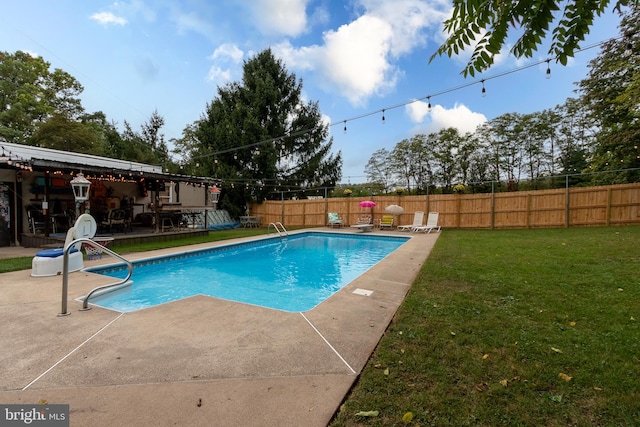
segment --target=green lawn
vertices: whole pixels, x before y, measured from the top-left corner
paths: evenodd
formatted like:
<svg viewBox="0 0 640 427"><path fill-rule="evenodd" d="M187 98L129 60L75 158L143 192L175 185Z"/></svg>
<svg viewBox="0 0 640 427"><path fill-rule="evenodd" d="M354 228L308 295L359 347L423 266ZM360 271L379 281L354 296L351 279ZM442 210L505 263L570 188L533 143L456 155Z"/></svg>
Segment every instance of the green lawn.
<svg viewBox="0 0 640 427"><path fill-rule="evenodd" d="M485 231L445 230L436 245L404 302L331 426L433 425L438 426L513 426L640 426L640 227L566 229Z"/></svg>

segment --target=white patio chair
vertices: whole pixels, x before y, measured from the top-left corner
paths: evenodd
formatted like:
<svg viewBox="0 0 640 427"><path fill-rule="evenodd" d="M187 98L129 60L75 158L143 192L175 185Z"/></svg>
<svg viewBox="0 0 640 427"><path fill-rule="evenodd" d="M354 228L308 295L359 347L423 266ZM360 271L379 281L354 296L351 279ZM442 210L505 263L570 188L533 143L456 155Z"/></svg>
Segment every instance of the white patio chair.
<svg viewBox="0 0 640 427"><path fill-rule="evenodd" d="M438 212L429 212L426 225L414 228L412 231L429 233L433 230L437 228L438 233L441 228L438 224L438 220L439 214Z"/></svg>
<svg viewBox="0 0 640 427"><path fill-rule="evenodd" d="M416 227L420 227L423 225L424 213L423 211L416 211L414 214L413 223L409 225L399 225L396 230L403 231L413 231Z"/></svg>

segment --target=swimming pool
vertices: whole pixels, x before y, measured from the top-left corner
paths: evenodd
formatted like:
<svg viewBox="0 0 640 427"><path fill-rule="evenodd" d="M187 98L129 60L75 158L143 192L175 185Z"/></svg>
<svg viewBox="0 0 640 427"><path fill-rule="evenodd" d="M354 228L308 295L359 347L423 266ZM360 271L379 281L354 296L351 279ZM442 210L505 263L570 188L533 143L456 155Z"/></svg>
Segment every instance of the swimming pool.
<svg viewBox="0 0 640 427"><path fill-rule="evenodd" d="M279 237L223 246L134 262L133 285L90 298L91 304L123 312L129 312L200 294L223 299L291 312L298 312L310 310L359 276L407 241L409 237L381 236L336 233L302 232L283 238ZM87 271L119 278L125 278L127 270L125 266L90 267Z"/></svg>

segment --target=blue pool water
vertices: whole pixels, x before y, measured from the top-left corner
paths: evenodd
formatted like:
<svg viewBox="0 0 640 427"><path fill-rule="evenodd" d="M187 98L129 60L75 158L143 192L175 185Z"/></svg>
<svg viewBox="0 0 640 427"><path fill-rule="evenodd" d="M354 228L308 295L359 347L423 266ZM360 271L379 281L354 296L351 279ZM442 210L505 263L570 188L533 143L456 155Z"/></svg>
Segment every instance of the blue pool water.
<svg viewBox="0 0 640 427"><path fill-rule="evenodd" d="M366 235L352 235L327 233L307 232L283 238L275 238L214 248L161 258L155 258L134 263L132 286L91 298L90 303L122 312L129 312L200 294L255 305L286 311L297 312L310 310L370 268L404 243L409 238ZM92 268L87 271L121 278L126 277L126 266Z"/></svg>

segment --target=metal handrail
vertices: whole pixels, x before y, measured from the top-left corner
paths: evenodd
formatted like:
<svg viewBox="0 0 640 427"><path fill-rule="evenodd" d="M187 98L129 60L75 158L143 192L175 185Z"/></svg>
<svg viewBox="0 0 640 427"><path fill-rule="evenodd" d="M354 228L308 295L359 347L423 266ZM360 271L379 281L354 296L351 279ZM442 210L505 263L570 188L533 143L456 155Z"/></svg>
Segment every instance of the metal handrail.
<svg viewBox="0 0 640 427"><path fill-rule="evenodd" d="M83 242L95 247L120 260L127 264L128 270L128 276L123 280L113 284L96 287L87 294L84 300L82 310L89 310L88 303L89 297L94 293L99 290L121 285L127 282L130 278L133 272L133 264L128 260L111 250L88 238L81 238L74 240L63 249L63 266L62 301L61 312L57 316L66 316L70 314L67 310L68 291L69 255L71 248L75 246L78 243Z"/></svg>
<svg viewBox="0 0 640 427"><path fill-rule="evenodd" d="M268 225L268 234L270 234L270 230L272 225L273 227L280 237L284 232L284 235L288 236L288 232L284 226L281 222L273 222Z"/></svg>

